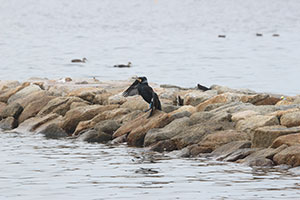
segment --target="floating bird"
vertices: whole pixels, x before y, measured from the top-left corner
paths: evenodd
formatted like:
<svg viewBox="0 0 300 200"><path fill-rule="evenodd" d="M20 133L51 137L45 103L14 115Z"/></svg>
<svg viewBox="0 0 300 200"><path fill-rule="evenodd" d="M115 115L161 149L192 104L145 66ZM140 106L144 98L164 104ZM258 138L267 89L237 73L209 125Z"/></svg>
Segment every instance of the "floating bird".
<svg viewBox="0 0 300 200"><path fill-rule="evenodd" d="M127 65L123 64L114 65L114 67L123 68L127 68L131 67L131 64L133 63L129 62L128 63Z"/></svg>
<svg viewBox="0 0 300 200"><path fill-rule="evenodd" d="M226 38L226 35L218 35L219 38Z"/></svg>
<svg viewBox="0 0 300 200"><path fill-rule="evenodd" d="M73 63L85 63L87 60L88 59L84 57L81 61L81 59L74 59L70 61Z"/></svg>
<svg viewBox="0 0 300 200"><path fill-rule="evenodd" d="M197 83L197 88L200 90L204 91L211 90L211 88L206 88L208 87L198 84Z"/></svg>
<svg viewBox="0 0 300 200"><path fill-rule="evenodd" d="M256 33L256 36L259 37L263 36L263 34L261 33Z"/></svg>
<svg viewBox="0 0 300 200"><path fill-rule="evenodd" d="M271 36L275 37L279 37L281 35L278 34L274 34Z"/></svg>
<svg viewBox="0 0 300 200"><path fill-rule="evenodd" d="M152 116L154 110L156 109L161 110L161 104L159 99L158 96L148 84L147 78L145 77L138 77L128 89L124 91L122 95L125 97L129 96L140 95L141 95L144 100L148 103L149 103L149 109L145 110L145 112L151 111L148 117L148 118Z"/></svg>

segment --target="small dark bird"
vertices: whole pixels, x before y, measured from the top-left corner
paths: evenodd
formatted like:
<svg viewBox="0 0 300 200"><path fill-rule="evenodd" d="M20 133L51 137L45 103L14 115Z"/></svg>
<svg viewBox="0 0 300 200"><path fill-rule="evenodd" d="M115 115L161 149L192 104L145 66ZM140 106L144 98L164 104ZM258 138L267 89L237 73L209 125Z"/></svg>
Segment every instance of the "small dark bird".
<svg viewBox="0 0 300 200"><path fill-rule="evenodd" d="M121 68L127 68L131 67L131 64L133 63L129 62L128 63L127 65L123 64L114 65L114 67Z"/></svg>
<svg viewBox="0 0 300 200"><path fill-rule="evenodd" d="M256 33L256 36L259 37L263 36L263 34L261 33Z"/></svg>
<svg viewBox="0 0 300 200"><path fill-rule="evenodd" d="M219 38L226 38L226 35L218 35Z"/></svg>
<svg viewBox="0 0 300 200"><path fill-rule="evenodd" d="M281 35L278 34L274 34L271 36L275 37L279 37Z"/></svg>
<svg viewBox="0 0 300 200"><path fill-rule="evenodd" d="M70 61L73 63L85 63L87 60L88 59L84 57L81 61L81 59L74 59Z"/></svg>
<svg viewBox="0 0 300 200"><path fill-rule="evenodd" d="M197 83L197 88L200 90L204 91L211 90L211 88L206 88L208 87L198 84Z"/></svg>
<svg viewBox="0 0 300 200"><path fill-rule="evenodd" d="M156 109L161 110L161 104L159 99L158 96L148 84L147 78L145 77L138 77L129 88L124 91L122 95L125 97L129 96L140 95L141 95L144 100L148 103L149 103L149 110L148 108L145 112L151 111L148 117L148 118L152 116L154 110Z"/></svg>

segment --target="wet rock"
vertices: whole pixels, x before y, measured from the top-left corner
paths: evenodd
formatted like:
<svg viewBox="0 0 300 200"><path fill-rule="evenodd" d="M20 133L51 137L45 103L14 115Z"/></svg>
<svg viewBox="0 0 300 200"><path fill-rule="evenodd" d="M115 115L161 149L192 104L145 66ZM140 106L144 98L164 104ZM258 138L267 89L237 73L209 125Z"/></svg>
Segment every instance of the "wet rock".
<svg viewBox="0 0 300 200"><path fill-rule="evenodd" d="M238 162L250 166L273 166L274 164L272 160L274 155L285 149L287 146L285 145L283 145L277 148L276 149L272 148L261 149L255 152L243 159Z"/></svg>
<svg viewBox="0 0 300 200"><path fill-rule="evenodd" d="M119 144L127 142L127 135L123 135L121 136L116 138L111 141L110 144L114 145L115 144Z"/></svg>
<svg viewBox="0 0 300 200"><path fill-rule="evenodd" d="M246 148L250 148L251 144L251 142L247 141L234 141L221 146L214 150L210 155L214 157L216 157L220 160L221 160L227 157L233 153L240 149Z"/></svg>
<svg viewBox="0 0 300 200"><path fill-rule="evenodd" d="M259 114L258 112L251 110L246 110L244 111L243 111L232 114L232 121L236 122L242 120L244 120L248 118Z"/></svg>
<svg viewBox="0 0 300 200"><path fill-rule="evenodd" d="M278 153L273 157L273 161L278 165L282 164L286 164L291 166L294 167L300 166L300 145L294 145L296 146L291 146L286 148Z"/></svg>
<svg viewBox="0 0 300 200"><path fill-rule="evenodd" d="M46 96L43 98L41 98L32 102L27 105L19 117L18 121L21 123L27 119L31 117L32 117L36 116L39 111L45 106L46 106L48 102L54 98L53 96Z"/></svg>
<svg viewBox="0 0 300 200"><path fill-rule="evenodd" d="M245 132L249 132L259 127L268 126L279 125L279 121L277 117L273 116L256 115L245 119L246 120L241 120L237 122L236 127L237 130Z"/></svg>
<svg viewBox="0 0 300 200"><path fill-rule="evenodd" d="M8 99L13 95L17 93L17 92L30 85L29 81L22 84L23 85L18 86L15 88L10 88L8 89L4 92L0 94L0 101L3 102L7 103Z"/></svg>
<svg viewBox="0 0 300 200"><path fill-rule="evenodd" d="M108 109L106 106L98 105L90 105L88 106L80 107L70 110L66 113L62 124L62 128L69 134L71 134L75 131L76 127L80 121L84 121L89 120L93 118L99 113L101 113L107 110Z"/></svg>
<svg viewBox="0 0 300 200"><path fill-rule="evenodd" d="M300 145L300 132L298 133L292 134L280 136L274 140L274 141L271 146L272 148L276 148L284 144L288 146L296 145Z"/></svg>
<svg viewBox="0 0 300 200"><path fill-rule="evenodd" d="M289 127L298 126L300 126L300 111L296 112L293 112L284 114L280 119L281 125Z"/></svg>
<svg viewBox="0 0 300 200"><path fill-rule="evenodd" d="M42 126L48 125L57 119L60 121L61 121L61 116L57 114L51 114L41 117L39 117L39 116L25 120L23 123L19 124L18 128L15 130L18 132L34 132L39 128Z"/></svg>
<svg viewBox="0 0 300 200"><path fill-rule="evenodd" d="M57 124L54 123L49 125L39 132L39 133L44 135L46 138L55 139L67 137L68 135L62 128L57 125Z"/></svg>
<svg viewBox="0 0 300 200"><path fill-rule="evenodd" d="M239 149L236 151L227 156L228 157L222 158L223 161L230 162L234 162L244 158L248 156L258 150L259 149L251 148L242 148L244 149Z"/></svg>
<svg viewBox="0 0 300 200"><path fill-rule="evenodd" d="M17 92L11 96L9 98L7 102L10 104L11 103L19 99L25 98L26 97L30 95L35 92L40 91L41 91L41 88L39 86L35 85L30 85L26 87L25 87Z"/></svg>
<svg viewBox="0 0 300 200"><path fill-rule="evenodd" d="M16 119L18 119L18 118L22 112L23 111L23 107L18 103L12 103L10 104L4 108L0 114L1 119L2 118L13 117Z"/></svg>
<svg viewBox="0 0 300 200"><path fill-rule="evenodd" d="M51 113L56 113L63 116L67 113L66 112L70 110L70 107L72 103L77 102L87 102L78 97L57 97L51 100L50 100L46 106L42 108L38 114L39 116L43 116L48 114Z"/></svg>
<svg viewBox="0 0 300 200"><path fill-rule="evenodd" d="M250 141L250 138L248 134L243 132L241 132L234 130L225 130L223 131L218 131L208 135L204 137L202 141L197 144L200 146L202 146L202 148L207 148L213 150L225 144L235 141Z"/></svg>
<svg viewBox="0 0 300 200"><path fill-rule="evenodd" d="M280 137L279 136L291 134L300 132L300 127L297 127L287 128L283 126L265 126L267 127L262 127L255 130L252 137L252 146L253 148L262 147L266 148L270 146L276 138Z"/></svg>
<svg viewBox="0 0 300 200"><path fill-rule="evenodd" d="M112 135L120 126L120 124L114 120L104 120L106 121L102 121L96 124L94 128L95 130L99 131Z"/></svg>
<svg viewBox="0 0 300 200"><path fill-rule="evenodd" d="M126 102L127 100L120 92L119 94L113 95L108 98L108 103L111 104L118 104L120 105Z"/></svg>
<svg viewBox="0 0 300 200"><path fill-rule="evenodd" d="M161 152L161 153L165 151L170 151L177 150L177 146L176 145L174 142L175 141L169 140L162 140L164 141L160 141L155 144L151 146L150 150L153 151Z"/></svg>
<svg viewBox="0 0 300 200"><path fill-rule="evenodd" d="M74 90L67 94L69 95L66 96L73 96L78 97L84 100L89 102L93 102L96 95L105 93L107 91L101 88L90 87L88 88L84 87L86 88L81 88Z"/></svg>
<svg viewBox="0 0 300 200"><path fill-rule="evenodd" d="M205 92L200 91L198 90L194 90L184 95L184 101L185 105L190 105L195 106L217 95L217 91L215 90L209 90Z"/></svg>
<svg viewBox="0 0 300 200"><path fill-rule="evenodd" d="M143 97L137 96L133 96L131 97L127 97L126 99L127 101L123 103L120 107L122 108L126 108L132 111L139 110L143 111L149 108L149 105L141 98Z"/></svg>
<svg viewBox="0 0 300 200"><path fill-rule="evenodd" d="M170 139L175 136L181 132L189 126L189 118L187 117L183 117L185 118L176 119L167 125L163 128L159 129L152 129L146 133L144 140L144 146L148 146L158 142L158 141Z"/></svg>
<svg viewBox="0 0 300 200"><path fill-rule="evenodd" d="M73 135L77 135L84 130L92 128L99 122L109 119L114 119L115 117L125 113L129 113L130 112L126 109L122 108L117 108L119 106L117 105L107 105L103 111L98 113L96 116L89 120L84 121L80 121L77 126L75 131L74 131Z"/></svg>
<svg viewBox="0 0 300 200"><path fill-rule="evenodd" d="M92 129L89 130L85 132L77 138L80 140L85 141L91 143L106 143L112 139L112 135Z"/></svg>
<svg viewBox="0 0 300 200"><path fill-rule="evenodd" d="M119 128L113 135L113 138L115 138L125 134L129 134L127 138L128 142L129 145L134 146L143 146L144 140L144 138L146 134L150 129L157 128L161 128L170 123L173 119L168 114L161 112L157 110L149 119L148 117L149 113L146 113L132 121L127 123Z"/></svg>
<svg viewBox="0 0 300 200"><path fill-rule="evenodd" d="M18 124L17 120L13 117L8 117L0 121L0 128L4 130L11 130L17 127L18 125Z"/></svg>

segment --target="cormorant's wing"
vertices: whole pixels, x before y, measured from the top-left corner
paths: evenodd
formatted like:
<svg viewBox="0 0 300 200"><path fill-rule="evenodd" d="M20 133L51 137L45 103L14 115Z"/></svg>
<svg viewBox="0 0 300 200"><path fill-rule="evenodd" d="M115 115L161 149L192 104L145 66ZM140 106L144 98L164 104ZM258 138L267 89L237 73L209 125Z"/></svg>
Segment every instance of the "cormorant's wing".
<svg viewBox="0 0 300 200"><path fill-rule="evenodd" d="M161 104L157 94L154 92L153 91L153 96L152 100L154 108L160 110L161 110Z"/></svg>
<svg viewBox="0 0 300 200"><path fill-rule="evenodd" d="M138 80L135 80L131 86L122 93L123 96L125 97L129 96L133 96L139 94L138 91L138 89L137 88L140 83Z"/></svg>

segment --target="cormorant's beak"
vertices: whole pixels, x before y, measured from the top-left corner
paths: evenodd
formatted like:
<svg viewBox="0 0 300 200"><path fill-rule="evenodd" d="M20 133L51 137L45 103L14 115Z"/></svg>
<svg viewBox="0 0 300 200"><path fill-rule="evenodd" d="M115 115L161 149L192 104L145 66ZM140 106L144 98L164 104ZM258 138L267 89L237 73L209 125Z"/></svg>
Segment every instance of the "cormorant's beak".
<svg viewBox="0 0 300 200"><path fill-rule="evenodd" d="M137 78L138 81L141 82L142 82L142 79L141 78Z"/></svg>

